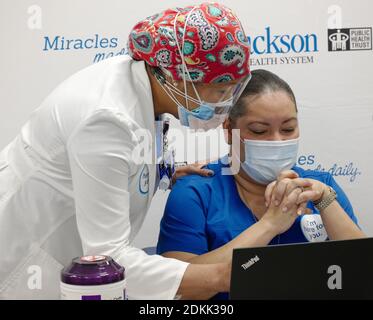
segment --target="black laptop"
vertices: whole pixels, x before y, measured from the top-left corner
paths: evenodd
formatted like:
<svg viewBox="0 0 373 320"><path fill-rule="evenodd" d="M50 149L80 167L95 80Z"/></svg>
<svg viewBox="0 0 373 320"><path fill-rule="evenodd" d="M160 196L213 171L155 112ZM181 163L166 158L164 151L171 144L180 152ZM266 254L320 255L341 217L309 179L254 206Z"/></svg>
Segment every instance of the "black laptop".
<svg viewBox="0 0 373 320"><path fill-rule="evenodd" d="M373 299L373 237L355 240L330 241L315 243L310 243L236 249L233 251L232 274L231 282L230 299L245 300L314 299Z"/></svg>

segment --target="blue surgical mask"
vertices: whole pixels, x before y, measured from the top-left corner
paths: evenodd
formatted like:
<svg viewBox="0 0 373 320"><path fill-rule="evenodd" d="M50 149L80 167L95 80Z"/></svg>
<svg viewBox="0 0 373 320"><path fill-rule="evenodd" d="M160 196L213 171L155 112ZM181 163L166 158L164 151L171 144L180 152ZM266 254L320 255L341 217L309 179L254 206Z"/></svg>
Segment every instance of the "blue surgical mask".
<svg viewBox="0 0 373 320"><path fill-rule="evenodd" d="M195 130L200 129L207 131L216 128L223 123L232 107L233 103L233 99L229 99L225 101L217 103L206 103L203 101L192 101L195 103L199 103L199 107L192 110L189 110L179 102L175 96L175 94L180 94L177 89L171 84L167 82L162 83L159 78L156 78L167 95L174 101L178 108L178 114L181 125L188 127ZM190 99L186 94L181 93L185 99Z"/></svg>
<svg viewBox="0 0 373 320"><path fill-rule="evenodd" d="M186 126L192 129L201 129L207 131L211 129L215 129L216 128L223 123L228 113L216 114L215 109L216 108L204 103L198 107L190 111L185 108L184 106L180 105L178 107L178 112L181 125Z"/></svg>
<svg viewBox="0 0 373 320"><path fill-rule="evenodd" d="M245 148L245 161L241 165L244 171L255 181L261 184L266 185L276 180L278 176L282 171L290 169L296 164L299 142L299 138L290 140L280 141L247 140L243 140Z"/></svg>
<svg viewBox="0 0 373 320"><path fill-rule="evenodd" d="M189 117L193 117L197 118L201 120L205 120L205 121L209 120L214 117L215 112L213 108L205 104L204 104L190 111L188 110L184 107L180 105L178 107L179 118L182 125L187 126L189 127L190 125L189 121Z"/></svg>

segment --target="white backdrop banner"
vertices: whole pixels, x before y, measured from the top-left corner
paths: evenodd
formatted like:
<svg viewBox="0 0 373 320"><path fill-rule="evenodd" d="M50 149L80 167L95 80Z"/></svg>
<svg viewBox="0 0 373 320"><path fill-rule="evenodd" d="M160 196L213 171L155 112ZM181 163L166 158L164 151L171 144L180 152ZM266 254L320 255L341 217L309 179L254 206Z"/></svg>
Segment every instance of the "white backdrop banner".
<svg viewBox="0 0 373 320"><path fill-rule="evenodd" d="M220 1L235 10L242 21L252 47L251 63L252 69L265 68L283 77L292 87L298 100L302 142L298 162L301 167L330 172L344 189L351 201L361 226L369 235L373 237L373 211L370 201L373 196L373 53L372 48L373 2L369 0L265 0L259 1L237 0ZM156 1L138 0L134 2L118 0L0 0L0 31L1 35L0 70L0 150L12 140L33 111L56 85L73 73L84 67L111 57L124 54L129 31L136 22L166 8L197 3L201 1ZM157 193L136 244L140 246L155 245L159 229L159 220L162 215L167 193ZM227 152L227 146L222 141L222 131L207 133L211 143L197 143L195 147L199 152L198 159L204 160L208 149L207 157L217 157ZM177 160L184 160L186 155L181 151ZM214 139L217 134L221 139Z"/></svg>

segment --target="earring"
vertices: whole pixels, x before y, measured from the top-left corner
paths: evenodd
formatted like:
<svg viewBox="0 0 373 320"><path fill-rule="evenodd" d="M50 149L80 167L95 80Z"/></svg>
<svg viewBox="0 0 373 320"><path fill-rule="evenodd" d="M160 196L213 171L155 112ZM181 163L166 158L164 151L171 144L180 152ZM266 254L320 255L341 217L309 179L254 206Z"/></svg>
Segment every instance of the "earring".
<svg viewBox="0 0 373 320"><path fill-rule="evenodd" d="M165 84L166 80L164 76L160 70L156 68L151 68L151 71L156 78L162 85Z"/></svg>

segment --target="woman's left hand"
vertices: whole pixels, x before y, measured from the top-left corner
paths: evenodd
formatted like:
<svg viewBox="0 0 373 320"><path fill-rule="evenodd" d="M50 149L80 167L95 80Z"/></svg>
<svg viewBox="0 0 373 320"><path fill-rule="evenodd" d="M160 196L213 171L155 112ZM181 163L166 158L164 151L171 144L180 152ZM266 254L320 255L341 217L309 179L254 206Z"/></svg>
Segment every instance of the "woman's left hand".
<svg viewBox="0 0 373 320"><path fill-rule="evenodd" d="M317 201L321 199L323 195L325 190L327 190L328 186L319 181L312 179L302 178L298 178L290 175L291 171L288 171L281 173L277 180L268 185L265 194L265 199L267 204L271 203L272 200L276 206L282 202L283 198L290 194L293 191L298 188L302 190L297 199L295 204L299 205L298 214L307 212L306 207L308 201ZM295 203L285 203L284 207L292 207Z"/></svg>
<svg viewBox="0 0 373 320"><path fill-rule="evenodd" d="M175 172L173 176L173 184L179 178L183 176L194 174L197 174L201 176L210 177L214 175L214 172L211 170L203 168L207 163L208 162L204 162L202 163L197 163L183 166L176 168Z"/></svg>

